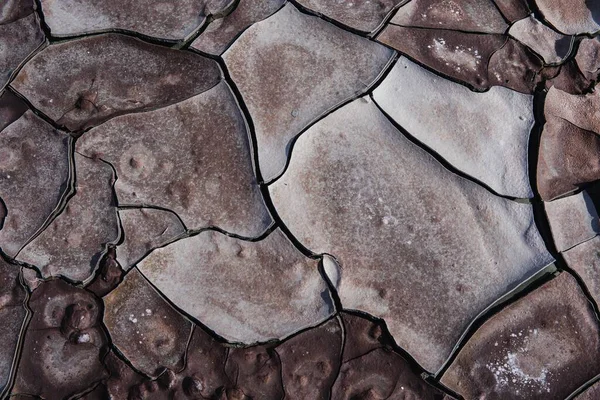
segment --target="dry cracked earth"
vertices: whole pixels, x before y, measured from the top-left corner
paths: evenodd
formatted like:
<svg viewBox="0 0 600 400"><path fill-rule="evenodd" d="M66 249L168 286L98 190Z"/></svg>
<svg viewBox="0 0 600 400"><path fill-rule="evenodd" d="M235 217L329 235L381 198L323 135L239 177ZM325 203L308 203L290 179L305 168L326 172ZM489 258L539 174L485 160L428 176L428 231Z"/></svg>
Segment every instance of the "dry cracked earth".
<svg viewBox="0 0 600 400"><path fill-rule="evenodd" d="M600 399L600 222L600 92L594 89L600 78L600 6L599 0L33 0L0 0L0 397L15 399L125 399L303 400Z"/></svg>

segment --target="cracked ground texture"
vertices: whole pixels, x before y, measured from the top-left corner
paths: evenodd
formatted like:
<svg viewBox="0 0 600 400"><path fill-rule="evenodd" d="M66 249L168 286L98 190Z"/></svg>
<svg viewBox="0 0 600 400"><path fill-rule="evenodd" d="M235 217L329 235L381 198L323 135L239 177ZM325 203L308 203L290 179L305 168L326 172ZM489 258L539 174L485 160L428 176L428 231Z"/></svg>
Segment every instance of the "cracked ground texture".
<svg viewBox="0 0 600 400"><path fill-rule="evenodd" d="M487 400L600 400L600 94L594 89L600 78L600 0L0 0L0 399L171 400Z"/></svg>

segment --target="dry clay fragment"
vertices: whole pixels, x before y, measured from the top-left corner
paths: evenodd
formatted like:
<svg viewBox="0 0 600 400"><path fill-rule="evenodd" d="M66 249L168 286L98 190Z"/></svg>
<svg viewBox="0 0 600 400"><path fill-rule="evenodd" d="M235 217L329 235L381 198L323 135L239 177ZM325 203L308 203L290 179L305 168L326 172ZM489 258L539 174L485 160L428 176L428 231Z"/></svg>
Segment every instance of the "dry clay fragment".
<svg viewBox="0 0 600 400"><path fill-rule="evenodd" d="M90 388L107 376L102 361L107 341L99 320L101 304L92 294L82 289L72 286L61 280L53 280L43 283L34 291L28 304L34 313L24 340L23 349L12 394L26 394L40 396L47 399L57 399L66 398Z"/></svg>
<svg viewBox="0 0 600 400"><path fill-rule="evenodd" d="M600 179L600 160L598 156L600 152L600 136L593 132L584 130L563 119L547 114L541 138L537 172L537 181L538 189L543 200L551 200L563 194L574 191L584 184Z"/></svg>
<svg viewBox="0 0 600 400"><path fill-rule="evenodd" d="M527 0L493 0L496 5L501 12L507 20L511 23L524 18L528 16L530 12L527 2Z"/></svg>
<svg viewBox="0 0 600 400"><path fill-rule="evenodd" d="M69 136L58 131L28 110L15 121L0 132L0 196L7 212L0 234L0 246L7 255L13 258L44 224L57 207L66 189L69 178Z"/></svg>
<svg viewBox="0 0 600 400"><path fill-rule="evenodd" d="M546 88L555 87L555 88L570 94L578 95L589 92L594 87L596 78L591 75L593 74L583 74L577 64L575 59L571 59L559 66L556 75L552 69L554 67L546 67L543 72L547 79L545 83Z"/></svg>
<svg viewBox="0 0 600 400"><path fill-rule="evenodd" d="M592 239L564 252L563 256L568 266L577 273L582 280L597 304L600 304L600 237L596 237Z"/></svg>
<svg viewBox="0 0 600 400"><path fill-rule="evenodd" d="M479 180L501 195L524 198L533 197L528 175L528 147L529 135L535 122L533 114L533 97L501 87L495 87L484 93L473 92L465 87L439 77L402 56L384 81L375 89L373 96L378 105L400 125L420 141L440 155L459 170Z"/></svg>
<svg viewBox="0 0 600 400"><path fill-rule="evenodd" d="M118 179L114 187L120 205L153 206L171 210L181 217L186 226L192 229L198 229L216 226L228 232L247 237L260 236L272 222L253 172L252 159L245 122L227 83L223 82L207 92L171 106L152 111L118 117L84 134L77 143L76 150L86 155L103 159L114 166Z"/></svg>
<svg viewBox="0 0 600 400"><path fill-rule="evenodd" d="M252 118L256 134L260 169L263 178L267 181L277 177L285 167L291 141L303 129L329 110L358 94L367 90L384 70L393 54L391 50L373 42L343 30L318 18L301 14L292 4L289 4L269 18L250 27L223 55L231 76L239 89Z"/></svg>
<svg viewBox="0 0 600 400"><path fill-rule="evenodd" d="M0 6L0 25L4 25L25 17L33 13L34 11L34 0L4 0Z"/></svg>
<svg viewBox="0 0 600 400"><path fill-rule="evenodd" d="M432 69L450 77L466 83L479 91L485 90L492 86L498 85L503 86L525 93L532 93L537 82L542 63L529 49L515 41L500 34L491 34L473 33L438 29L403 27L390 24L382 31L377 40L394 48Z"/></svg>
<svg viewBox="0 0 600 400"><path fill-rule="evenodd" d="M561 252L569 249L596 236L600 231L600 225L598 219L598 215L592 200L586 191L579 193L579 194L544 203L545 210L547 215L553 237L557 250Z"/></svg>
<svg viewBox="0 0 600 400"><path fill-rule="evenodd" d="M546 116L550 115L561 118L573 124L582 129L592 131L600 135L600 91L595 91L586 95L572 95L553 87L547 93L544 110Z"/></svg>
<svg viewBox="0 0 600 400"><path fill-rule="evenodd" d="M467 342L442 378L442 383L466 398L507 399L563 399L600 372L600 332L594 311L574 278L567 273L562 274L504 309L484 323Z"/></svg>
<svg viewBox="0 0 600 400"><path fill-rule="evenodd" d="M10 374L13 367L13 362L17 349L26 313L25 304L26 295L25 288L20 284L19 277L20 268L15 265L11 265L7 263L0 256L0 323L2 327L0 331L0 392L3 392L9 381Z"/></svg>
<svg viewBox="0 0 600 400"><path fill-rule="evenodd" d="M333 304L328 290L317 269L317 261L307 258L293 246L281 231L277 230L258 242L250 242L229 237L217 232L205 231L195 236L177 241L165 247L155 250L137 265L141 272L167 297L181 309L204 323L218 334L230 341L249 343L285 337L301 329L318 323L328 318L333 312Z"/></svg>
<svg viewBox="0 0 600 400"><path fill-rule="evenodd" d="M327 267L326 271L337 288L344 308L361 310L384 319L398 344L407 351L427 370L435 371L440 368L463 332L474 318L507 291L552 261L534 224L531 206L496 197L478 185L450 173L428 154L403 137L366 96L331 114L308 130L297 142L290 165L285 175L270 186L271 197L280 216L293 235L312 252L336 255L342 268Z"/></svg>
<svg viewBox="0 0 600 400"><path fill-rule="evenodd" d="M124 272L116 260L116 247L113 245L109 245L107 251L100 261L94 278L86 288L99 297L103 297L117 287L121 281L124 274Z"/></svg>
<svg viewBox="0 0 600 400"><path fill-rule="evenodd" d="M33 52L44 43L45 39L44 34L40 27L36 14L32 12L10 23L0 24L0 91L4 88L12 74L26 59Z"/></svg>
<svg viewBox="0 0 600 400"><path fill-rule="evenodd" d="M569 54L573 45L574 36L566 36L559 33L546 26L539 21L532 15L528 17L516 22L510 27L509 34L513 38L526 45L542 57L547 64L557 64L563 61Z"/></svg>
<svg viewBox="0 0 600 400"><path fill-rule="evenodd" d="M273 348L269 346L255 346L248 348L231 348L228 353L227 361L225 368L228 377L233 385L226 390L226 399L233 399L248 400L255 399L271 399L276 400L284 398L284 389L282 383L282 367L278 356Z"/></svg>
<svg viewBox="0 0 600 400"><path fill-rule="evenodd" d="M593 0L573 0L569 1L561 0L535 0L536 4L546 20L559 31L568 35L586 34L584 33L593 34L600 30L599 21L600 23L600 3Z"/></svg>
<svg viewBox="0 0 600 400"><path fill-rule="evenodd" d="M283 385L285 389L285 398L302 400L307 399L325 399L329 397L330 391L340 367L342 352L342 331L338 318L333 318L322 325L301 333L281 344L276 349L282 364Z"/></svg>
<svg viewBox="0 0 600 400"><path fill-rule="evenodd" d="M343 322L345 335L344 346L342 358L343 363L364 355L378 348L384 347L393 343L393 339L386 335L381 323L374 322L369 319L345 312L340 313Z"/></svg>
<svg viewBox="0 0 600 400"><path fill-rule="evenodd" d="M157 209L147 208L133 209L119 209L119 215L124 235L124 241L118 246L117 259L119 263L126 271L132 267L153 249L163 246L184 234L186 230L177 216L173 212Z"/></svg>
<svg viewBox="0 0 600 400"><path fill-rule="evenodd" d="M164 367L177 372L184 368L184 356L193 325L162 298L138 271L135 267L126 276L123 281L117 288L104 298L105 308L104 321L114 344L125 357L141 372L151 377L157 377Z"/></svg>
<svg viewBox="0 0 600 400"><path fill-rule="evenodd" d="M42 233L21 250L17 256L18 260L37 266L44 277L63 276L75 281L85 281L92 275L107 244L117 242L119 235L118 216L113 200L112 185L114 181L113 172L109 165L99 160L92 160L75 152L76 193L68 202L63 210Z"/></svg>
<svg viewBox="0 0 600 400"><path fill-rule="evenodd" d="M50 28L53 36L68 36L86 34L111 30L125 30L137 32L145 35L168 40L181 40L186 38L202 25L208 16L223 12L235 1L231 0L179 0L176 4L162 0L150 0L142 2L111 0L98 1L90 0L42 0L41 3L46 22Z"/></svg>
<svg viewBox="0 0 600 400"><path fill-rule="evenodd" d="M491 0L463 0L458 2L451 0L413 0L401 7L390 21L391 24L410 27L456 30L471 32L504 34L508 26L499 10Z"/></svg>
<svg viewBox="0 0 600 400"><path fill-rule="evenodd" d="M385 349L380 348L342 364L339 374L332 391L331 400L376 399L406 399L435 400L450 399L440 391L431 387L414 372L409 363L397 354Z"/></svg>
<svg viewBox="0 0 600 400"><path fill-rule="evenodd" d="M190 46L207 54L217 55L221 55L237 37L240 34L251 25L268 17L278 10L285 2L285 0L240 0L235 10L225 17L214 20Z"/></svg>
<svg viewBox="0 0 600 400"><path fill-rule="evenodd" d="M381 25L397 6L406 2L409 0L377 0L371 1L337 0L333 2L327 0L297 0L301 5L309 9L339 22L351 28L365 32L373 32Z"/></svg>
<svg viewBox="0 0 600 400"><path fill-rule="evenodd" d="M600 67L600 41L597 37L592 39L584 38L580 43L575 59L577 65L582 74L588 79L594 81L598 79Z"/></svg>
<svg viewBox="0 0 600 400"><path fill-rule="evenodd" d="M99 124L117 115L160 107L178 102L207 90L219 83L221 72L217 63L194 53L169 49L163 46L152 45L128 36L117 34L104 34L58 43L50 46L37 54L25 65L10 85L31 101L34 106L56 122L65 126L70 130L79 131Z"/></svg>

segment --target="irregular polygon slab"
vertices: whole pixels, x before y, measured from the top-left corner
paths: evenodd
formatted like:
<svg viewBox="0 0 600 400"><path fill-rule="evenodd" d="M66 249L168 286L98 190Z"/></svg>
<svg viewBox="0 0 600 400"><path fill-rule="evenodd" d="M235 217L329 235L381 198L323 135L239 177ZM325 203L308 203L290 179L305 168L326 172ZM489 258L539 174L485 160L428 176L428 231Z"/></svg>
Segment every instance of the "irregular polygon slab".
<svg viewBox="0 0 600 400"><path fill-rule="evenodd" d="M281 231L277 230L259 242L249 242L232 238L217 232L205 231L195 236L177 241L165 247L155 250L137 265L140 271L167 297L180 308L204 323L218 334L230 341L249 343L284 337L308 326L314 325L328 318L333 313L333 304L328 290L317 269L317 261L304 257L289 241Z"/></svg>
<svg viewBox="0 0 600 400"><path fill-rule="evenodd" d="M69 136L58 131L28 110L15 121L0 132L0 197L6 209L6 215L0 234L0 246L7 255L14 257L29 241L56 209L66 189L69 178Z"/></svg>
<svg viewBox="0 0 600 400"><path fill-rule="evenodd" d="M117 115L155 108L175 103L208 90L219 82L221 73L217 62L189 52L172 50L162 46L153 45L128 36L117 34L104 34L53 44L37 54L25 65L10 85L31 101L34 106L53 120L73 131L79 131L99 124Z"/></svg>
<svg viewBox="0 0 600 400"><path fill-rule="evenodd" d="M600 305L600 237L596 237L592 239L564 252L563 256L568 266L577 273L584 283L596 303Z"/></svg>
<svg viewBox="0 0 600 400"><path fill-rule="evenodd" d="M34 11L34 0L4 0L0 7L0 25L4 25L15 21L33 13Z"/></svg>
<svg viewBox="0 0 600 400"><path fill-rule="evenodd" d="M464 330L477 315L510 289L552 261L534 224L531 206L499 198L476 184L456 176L445 169L427 153L407 140L366 97L351 103L317 123L298 139L287 173L270 187L271 198L280 216L293 235L312 252L334 254L341 263L335 283L344 308L362 310L385 320L395 340L427 370L436 371L448 356Z"/></svg>
<svg viewBox="0 0 600 400"><path fill-rule="evenodd" d="M341 363L342 349L342 331L338 318L334 318L318 327L303 332L281 344L276 349L282 364L282 376L286 399L327 399Z"/></svg>
<svg viewBox="0 0 600 400"><path fill-rule="evenodd" d="M558 251L562 252L594 237L600 232L600 225L598 219L598 215L592 200L586 191L579 193L579 194L544 203L545 210L547 215L555 245Z"/></svg>
<svg viewBox="0 0 600 400"><path fill-rule="evenodd" d="M521 19L527 17L530 13L529 7L526 0L493 0L496 5L501 12L504 16L509 22L514 22Z"/></svg>
<svg viewBox="0 0 600 400"><path fill-rule="evenodd" d="M344 346L342 357L342 363L346 362L364 355L378 348L384 347L393 341L386 335L381 324L373 321L369 319L345 312L339 314L343 322L345 335Z"/></svg>
<svg viewBox="0 0 600 400"><path fill-rule="evenodd" d="M109 245L106 252L101 259L98 266L94 279L85 288L99 297L103 297L117 287L121 281L124 274L124 271L116 260L116 249L114 245Z"/></svg>
<svg viewBox="0 0 600 400"><path fill-rule="evenodd" d="M591 305L573 277L565 272L551 281L510 305L486 321L467 342L442 378L442 383L466 398L515 399L563 399L600 372L600 333L597 320Z"/></svg>
<svg viewBox="0 0 600 400"><path fill-rule="evenodd" d="M120 265L126 270L132 267L153 249L161 247L184 234L186 230L177 216L172 212L158 209L146 208L141 208L137 209L123 209L119 210L119 215L124 235L124 241L118 246L117 259Z"/></svg>
<svg viewBox="0 0 600 400"><path fill-rule="evenodd" d="M563 119L547 114L541 138L537 171L537 186L543 200L551 200L561 195L575 191L582 185L600 179L600 160L598 156L600 152L600 136L593 132L582 129Z"/></svg>
<svg viewBox="0 0 600 400"><path fill-rule="evenodd" d="M529 47L542 57L547 64L556 64L562 62L570 53L573 43L573 37L563 35L546 26L539 21L532 15L514 23L508 32L510 36Z"/></svg>
<svg viewBox="0 0 600 400"><path fill-rule="evenodd" d="M9 125L21 117L28 109L27 105L22 101L15 95L10 91L6 90L0 94L0 132Z"/></svg>
<svg viewBox="0 0 600 400"><path fill-rule="evenodd" d="M575 57L576 63L580 70L587 79L593 80L597 80L598 78L600 67L600 41L597 37L592 39L588 38L584 38L580 43Z"/></svg>
<svg viewBox="0 0 600 400"><path fill-rule="evenodd" d="M32 8L30 13L15 20L9 23L0 23L0 90L2 90L15 70L26 60L28 56L44 43L45 39L43 32L40 27L38 19Z"/></svg>
<svg viewBox="0 0 600 400"><path fill-rule="evenodd" d="M386 349L380 348L342 364L338 377L333 387L331 400L351 400L359 398L370 399L408 399L412 398L426 400L440 400L448 398L443 393L427 384L411 367L409 363L397 354Z"/></svg>
<svg viewBox="0 0 600 400"><path fill-rule="evenodd" d="M45 230L19 252L17 259L38 267L44 277L63 276L75 281L85 281L92 275L107 244L117 242L119 235L118 216L113 200L112 186L114 181L113 172L109 165L99 160L90 159L75 152L76 192L62 211Z"/></svg>
<svg viewBox="0 0 600 400"><path fill-rule="evenodd" d="M121 284L113 291L104 298L105 309L104 321L113 343L119 350L138 370L151 377L157 377L164 367L177 372L184 368L184 356L191 333L192 324L166 302L150 285L137 269L133 269L126 276Z"/></svg>
<svg viewBox="0 0 600 400"><path fill-rule="evenodd" d="M565 34L574 35L587 33L592 34L600 30L600 26L598 23L600 20L600 6L597 2L588 0L573 0L569 1L559 0L535 0L536 4L546 20L559 31Z"/></svg>
<svg viewBox="0 0 600 400"><path fill-rule="evenodd" d="M544 109L545 116L550 115L564 119L582 129L600 133L600 92L596 91L585 95L572 95L553 87L547 93Z"/></svg>
<svg viewBox="0 0 600 400"><path fill-rule="evenodd" d="M439 29L458 30L471 32L504 34L508 26L501 13L491 0L464 0L459 2L451 0L434 1L430 0L413 0L401 7L390 21L391 24L410 27L431 28Z"/></svg>
<svg viewBox="0 0 600 400"><path fill-rule="evenodd" d="M241 0L233 12L222 18L214 20L190 46L207 54L221 55L237 37L240 34L251 25L268 17L278 10L285 2L285 0L262 0L258 1L248 0Z"/></svg>
<svg viewBox="0 0 600 400"><path fill-rule="evenodd" d="M284 8L269 18L254 25L246 31L223 55L231 76L239 89L252 118L256 134L260 170L263 178L268 181L278 176L285 167L291 141L300 131L329 110L358 94L367 90L384 70L393 54L391 50L373 42L343 30L318 18L301 13L288 3Z"/></svg>
<svg viewBox="0 0 600 400"><path fill-rule="evenodd" d="M84 134L77 143L76 150L86 155L100 158L114 165L118 179L114 187L120 205L155 206L175 212L191 230L216 226L228 232L247 237L260 236L272 222L253 172L252 159L245 121L227 84L223 82L206 92L171 106L143 113L120 116Z"/></svg>
<svg viewBox="0 0 600 400"><path fill-rule="evenodd" d="M526 93L533 92L536 83L537 75L542 66L541 61L527 48L500 34L486 34L437 29L405 27L390 24L378 35L377 40L394 48L434 70L465 83L479 91L485 90L491 86L498 85L503 86ZM501 57L493 57L499 53Z"/></svg>
<svg viewBox="0 0 600 400"><path fill-rule="evenodd" d="M386 0L364 1L341 0L333 2L326 0L299 0L298 3L305 7L339 22L351 28L365 32L373 32L379 27L398 5L405 3L409 0Z"/></svg>
<svg viewBox="0 0 600 400"><path fill-rule="evenodd" d="M181 0L174 4L160 0L149 0L142 3L138 2L111 0L99 1L87 0L41 0L44 16L53 36L68 36L102 32L110 30L127 30L167 40L182 40L189 36L205 22L208 16L218 14L225 11L232 4L234 0Z"/></svg>
<svg viewBox="0 0 600 400"><path fill-rule="evenodd" d="M282 368L280 360L274 349L270 346L255 346L248 348L231 348L228 353L225 369L226 373L232 384L226 391L228 399L265 399L282 400L284 397L284 390L282 382Z"/></svg>
<svg viewBox="0 0 600 400"><path fill-rule="evenodd" d="M463 86L437 76L402 56L383 82L375 89L373 96L378 105L400 125L420 141L435 151L459 170L479 180L500 194L513 197L528 198L533 196L528 175L528 144L530 132L535 122L533 114L533 97L500 87L495 87L484 93L474 92Z"/></svg>
<svg viewBox="0 0 600 400"><path fill-rule="evenodd" d="M92 387L107 376L102 361L107 341L100 320L101 305L97 298L85 290L72 286L61 280L53 280L42 283L33 293L29 301L29 306L34 313L24 339L23 349L16 377L15 385L12 390L12 394L26 394L55 399L67 398Z"/></svg>
<svg viewBox="0 0 600 400"><path fill-rule="evenodd" d="M0 258L0 323L3 327L0 331L0 392L3 392L8 384L13 367L14 358L16 354L24 320L27 314L25 306L26 293L24 287L20 284L19 277L20 268L15 265L10 265Z"/></svg>
<svg viewBox="0 0 600 400"><path fill-rule="evenodd" d="M552 69L554 67L546 67L543 72L547 79L545 83L546 88L554 87L559 90L564 91L570 94L578 95L590 92L593 87L594 87L597 76L592 73L582 73L574 58L560 65L556 74Z"/></svg>

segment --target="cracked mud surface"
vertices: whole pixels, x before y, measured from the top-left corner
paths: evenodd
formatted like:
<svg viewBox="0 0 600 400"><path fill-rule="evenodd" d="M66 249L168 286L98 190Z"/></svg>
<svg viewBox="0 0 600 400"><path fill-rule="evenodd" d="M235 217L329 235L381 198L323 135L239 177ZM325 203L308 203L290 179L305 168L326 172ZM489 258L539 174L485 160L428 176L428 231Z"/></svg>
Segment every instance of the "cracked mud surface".
<svg viewBox="0 0 600 400"><path fill-rule="evenodd" d="M600 101L595 87L600 78L600 4L586 0L188 0L179 1L4 0L0 6L0 399L161 400L260 400L509 399L592 400L600 398Z"/></svg>

